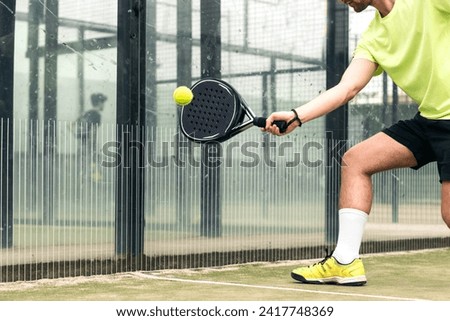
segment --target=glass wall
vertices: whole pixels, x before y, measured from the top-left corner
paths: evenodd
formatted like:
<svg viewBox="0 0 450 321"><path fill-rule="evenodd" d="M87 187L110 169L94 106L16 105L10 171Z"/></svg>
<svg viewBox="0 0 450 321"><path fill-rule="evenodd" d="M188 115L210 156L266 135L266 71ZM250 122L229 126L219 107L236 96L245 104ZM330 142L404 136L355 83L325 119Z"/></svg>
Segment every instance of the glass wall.
<svg viewBox="0 0 450 321"><path fill-rule="evenodd" d="M111 258L114 254L114 172L101 167L101 146L107 142L115 140L116 105L117 35L117 1L50 1L20 0L16 2L14 45L14 89L13 118L9 121L13 132L13 152L11 156L13 164L12 184L13 214L13 220L9 222L11 242L2 246L8 249L1 256L1 265L28 264L38 262Z"/></svg>
<svg viewBox="0 0 450 321"><path fill-rule="evenodd" d="M148 167L147 180L156 190L146 208L146 255L155 256L167 253L182 255L194 253L251 251L261 249L281 250L324 242L325 200L324 175L324 140L324 120L318 120L307 125L287 139L277 139L261 133L259 129L253 128L220 145L222 165L214 179L205 183L200 145L191 143L189 154L192 158L179 159L177 109L171 98L172 92L177 85L191 85L204 74L201 47L202 39L201 19L214 19L205 12L205 1L173 1L156 2L156 22L158 37L156 44L157 71L156 76L158 99L156 116L158 127L156 143L161 165ZM220 32L220 76L234 87L257 115L266 116L276 110L287 110L300 105L325 90L326 82L325 63L326 1L248 1L221 1L219 23L216 27ZM219 206L204 210L202 203L206 201L201 189L212 185L220 191L220 196L209 193L206 197ZM202 226L206 216L214 216L216 225L210 227L213 235L205 238ZM189 48L181 47L187 61L179 58L180 37L186 37ZM301 20L295 12L304 12ZM183 23L183 30L177 29L177 24ZM223 262L227 259L219 256L216 260ZM238 255L230 260L241 260ZM206 53L204 59L211 59Z"/></svg>
<svg viewBox="0 0 450 321"><path fill-rule="evenodd" d="M328 149L342 142L327 139L325 118L314 120L286 137L272 137L252 128L215 147L221 166L211 169L211 159L205 160L205 146L187 141L179 131L178 121L180 110L172 100L172 92L179 85L189 86L207 75L221 78L235 87L258 117L299 106L326 90L327 70L328 1L252 0L223 1L189 0L140 0L125 13L117 10L125 6L117 1L58 0L11 0L0 2L1 62L14 67L9 79L13 96L2 101L2 164L0 277L1 281L107 273L137 269L154 269L205 266L264 260L268 261L320 257L324 248L334 246L327 236L327 202L330 162L327 158ZM410 170L396 170L374 176L375 201L362 248L364 252L390 251L448 245L448 230L440 219L438 178L433 164L416 173ZM415 106L385 75L376 78L348 106L348 146L355 144L396 120L413 115ZM358 14L350 13L348 35L349 58L373 11ZM126 130L146 134L142 142L125 135ZM128 159L119 145L125 143L135 155ZM136 242L137 253L123 251L130 242ZM132 125L125 114L139 121L145 118L145 125ZM126 47L124 43L133 43L134 39L144 39L140 45ZM131 201L127 212L120 212L122 204ZM143 94L143 101L127 93Z"/></svg>

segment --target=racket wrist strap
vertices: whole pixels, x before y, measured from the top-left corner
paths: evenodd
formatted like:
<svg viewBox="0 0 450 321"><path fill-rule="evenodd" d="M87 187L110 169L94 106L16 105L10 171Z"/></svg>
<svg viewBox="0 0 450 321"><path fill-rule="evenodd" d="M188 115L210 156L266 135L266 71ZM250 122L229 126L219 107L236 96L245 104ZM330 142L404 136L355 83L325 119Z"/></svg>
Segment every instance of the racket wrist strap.
<svg viewBox="0 0 450 321"><path fill-rule="evenodd" d="M293 119L288 123L292 123L296 121L297 121L299 125L298 127L301 127L303 123L302 122L298 115L297 111L295 109L291 109L291 110L294 114L295 115L294 119Z"/></svg>

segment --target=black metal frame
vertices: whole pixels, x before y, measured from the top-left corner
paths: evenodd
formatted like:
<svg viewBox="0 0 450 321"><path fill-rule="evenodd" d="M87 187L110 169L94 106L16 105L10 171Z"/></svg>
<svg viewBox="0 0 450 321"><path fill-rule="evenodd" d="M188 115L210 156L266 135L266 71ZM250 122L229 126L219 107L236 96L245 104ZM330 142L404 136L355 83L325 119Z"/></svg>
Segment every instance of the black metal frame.
<svg viewBox="0 0 450 321"><path fill-rule="evenodd" d="M54 218L54 179L54 169L55 157L57 152L56 129L57 111L58 89L57 81L58 69L58 33L59 25L58 21L59 9L59 0L48 0L46 4L47 10L53 14L46 14L45 23L46 32L45 35L45 54L44 65L45 67L44 78L44 147L43 154L45 167L44 165L43 186L44 186L43 207L43 215L44 223L51 224Z"/></svg>
<svg viewBox="0 0 450 321"><path fill-rule="evenodd" d="M0 38L2 41L0 44L0 68L1 72L0 81L0 134L2 147L0 151L1 166L0 179L1 188L0 195L1 204L0 211L0 248L9 248L13 246L13 97L14 75L14 62L15 14L16 0L4 0L3 4L0 8Z"/></svg>
<svg viewBox="0 0 450 321"><path fill-rule="evenodd" d="M177 1L177 86L190 86L192 79L192 0ZM180 228L187 229L191 223L191 208L188 184L188 176L189 178L188 168L183 166L176 166L176 211L177 223ZM192 155L192 143L186 139L186 137L178 132L176 142L176 159L184 164L188 164L188 160ZM180 119L181 109L177 109L177 125Z"/></svg>
<svg viewBox="0 0 450 321"><path fill-rule="evenodd" d="M145 155L146 98L146 0L138 1L118 1L118 30L117 39L118 47L117 58L117 139L121 160L117 167L115 246L116 254L120 256L139 258L143 256L144 242L144 183L145 179L144 162Z"/></svg>
<svg viewBox="0 0 450 321"><path fill-rule="evenodd" d="M201 151L202 155L201 172L201 216L200 235L210 237L218 237L222 236L221 175L220 162L216 162L222 158L222 150L220 143L214 142L202 144ZM221 78L221 1L201 0L201 62L202 78Z"/></svg>
<svg viewBox="0 0 450 321"><path fill-rule="evenodd" d="M29 21L28 26L28 49L26 55L30 58L29 69L29 92L28 90L29 105L28 145L31 160L32 159L37 159L38 155L38 121L37 123L39 112L39 57L38 53L39 45L39 23L43 16L43 8L38 0L30 0L28 17ZM35 166L30 166L30 186L37 186L37 173L38 171ZM30 193L32 200L30 204L32 210L36 212L37 206L37 198L36 193Z"/></svg>
<svg viewBox="0 0 450 321"><path fill-rule="evenodd" d="M327 142L326 151L327 155L326 172L326 211L325 215L326 227L326 242L330 244L337 242L338 230L338 211L339 193L341 177L341 167L340 160L347 148L348 132L348 105L345 105L340 108L326 115L325 123ZM326 73L326 87L328 89L338 84L349 62L348 32L349 16L349 11L347 5L339 3L335 0L328 0L327 15L327 28Z"/></svg>

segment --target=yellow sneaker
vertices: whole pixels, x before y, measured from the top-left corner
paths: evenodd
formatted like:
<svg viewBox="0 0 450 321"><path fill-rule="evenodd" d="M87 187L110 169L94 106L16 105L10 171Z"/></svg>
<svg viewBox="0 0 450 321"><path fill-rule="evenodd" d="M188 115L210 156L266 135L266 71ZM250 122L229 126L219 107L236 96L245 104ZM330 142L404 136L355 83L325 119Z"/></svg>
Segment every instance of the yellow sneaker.
<svg viewBox="0 0 450 321"><path fill-rule="evenodd" d="M329 284L327 283L342 285L348 285L359 286L367 283L364 266L361 259L356 259L348 264L340 264L333 256L327 256L322 261L306 267L302 267L295 269L291 272L291 277L296 280L303 283L322 284Z"/></svg>

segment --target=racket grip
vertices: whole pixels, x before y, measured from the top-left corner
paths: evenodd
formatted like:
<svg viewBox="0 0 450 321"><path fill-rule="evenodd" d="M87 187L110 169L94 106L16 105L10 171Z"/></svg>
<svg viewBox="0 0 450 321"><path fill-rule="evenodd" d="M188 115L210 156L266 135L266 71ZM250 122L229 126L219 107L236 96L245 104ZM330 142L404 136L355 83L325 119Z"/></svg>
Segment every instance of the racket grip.
<svg viewBox="0 0 450 321"><path fill-rule="evenodd" d="M258 127L264 128L266 125L266 119L268 118L262 117L255 117L253 121L253 124ZM275 120L272 124L276 125L279 128L280 132L280 133L284 133L286 130L288 126L287 127L287 122L283 121Z"/></svg>

